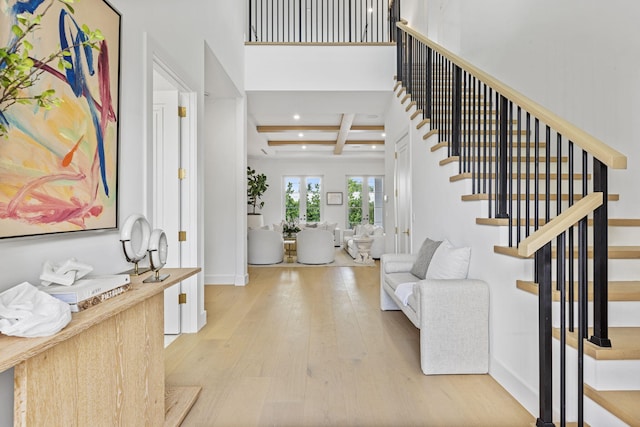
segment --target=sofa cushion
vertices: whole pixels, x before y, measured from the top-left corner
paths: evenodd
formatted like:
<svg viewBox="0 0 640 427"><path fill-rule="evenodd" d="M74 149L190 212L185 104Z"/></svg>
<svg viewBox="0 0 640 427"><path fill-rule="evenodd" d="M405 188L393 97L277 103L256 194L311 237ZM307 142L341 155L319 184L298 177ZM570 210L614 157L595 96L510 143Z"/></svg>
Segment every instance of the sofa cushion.
<svg viewBox="0 0 640 427"><path fill-rule="evenodd" d="M439 246L434 253L426 273L426 278L435 279L466 279L468 273L471 249L470 247L455 248L449 241L444 240Z"/></svg>
<svg viewBox="0 0 640 427"><path fill-rule="evenodd" d="M426 277L427 271L431 262L435 252L442 242L443 241L436 241L426 238L421 247L419 251L416 259L410 271L412 274L421 279L425 279Z"/></svg>
<svg viewBox="0 0 640 427"><path fill-rule="evenodd" d="M414 283L418 281L419 279L410 273L406 272L400 272L396 273L387 273L385 276L385 280L389 287L390 287L395 291L398 285L402 283L409 283L413 282Z"/></svg>

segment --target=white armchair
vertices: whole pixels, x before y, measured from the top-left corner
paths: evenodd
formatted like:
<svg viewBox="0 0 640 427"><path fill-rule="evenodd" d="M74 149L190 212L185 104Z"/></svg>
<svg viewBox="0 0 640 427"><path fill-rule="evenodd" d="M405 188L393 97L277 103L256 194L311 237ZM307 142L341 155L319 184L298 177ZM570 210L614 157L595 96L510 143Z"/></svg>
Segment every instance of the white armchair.
<svg viewBox="0 0 640 427"><path fill-rule="evenodd" d="M275 264L283 262L284 256L284 243L282 234L276 231L263 229L252 229L248 231L248 263L260 265L269 264Z"/></svg>
<svg viewBox="0 0 640 427"><path fill-rule="evenodd" d="M309 228L298 232L296 236L296 246L297 262L304 264L325 264L333 262L335 258L334 239L334 235L331 231Z"/></svg>

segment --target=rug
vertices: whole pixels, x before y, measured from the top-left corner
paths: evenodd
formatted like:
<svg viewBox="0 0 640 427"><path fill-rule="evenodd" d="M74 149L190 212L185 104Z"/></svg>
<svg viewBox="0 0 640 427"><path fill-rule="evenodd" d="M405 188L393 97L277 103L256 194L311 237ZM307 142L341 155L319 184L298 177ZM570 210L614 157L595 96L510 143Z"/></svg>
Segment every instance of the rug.
<svg viewBox="0 0 640 427"><path fill-rule="evenodd" d="M335 258L333 262L328 264L317 264L319 265L303 264L297 263L294 255L293 262L287 262L288 258L285 254L284 262L276 264L259 265L249 264L249 267L255 268L274 267L288 267L292 268L311 267L371 267L376 265L376 263L365 264L357 263L354 260L343 248L335 248Z"/></svg>

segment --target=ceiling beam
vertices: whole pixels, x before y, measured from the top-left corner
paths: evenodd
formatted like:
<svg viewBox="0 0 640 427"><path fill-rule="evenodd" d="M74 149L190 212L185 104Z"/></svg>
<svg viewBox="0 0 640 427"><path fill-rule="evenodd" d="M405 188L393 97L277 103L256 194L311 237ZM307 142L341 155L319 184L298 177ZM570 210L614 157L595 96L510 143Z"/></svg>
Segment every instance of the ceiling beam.
<svg viewBox="0 0 640 427"><path fill-rule="evenodd" d="M348 135L355 117L355 114L351 113L346 113L342 115L339 133L334 150L334 154L338 155L342 153Z"/></svg>
<svg viewBox="0 0 640 427"><path fill-rule="evenodd" d="M270 140L268 142L268 146L276 146L299 145L336 145L336 141L328 140ZM383 140L347 140L344 145L384 145L385 141Z"/></svg>
<svg viewBox="0 0 640 427"><path fill-rule="evenodd" d="M334 125L265 125L256 127L259 133L277 133L306 131L311 132L315 131L322 132L337 132L340 130L340 126ZM353 132L376 131L384 132L384 125L352 125L350 131Z"/></svg>
<svg viewBox="0 0 640 427"><path fill-rule="evenodd" d="M298 145L330 145L332 146L336 144L336 141L332 140L269 140L268 143L269 146L275 146Z"/></svg>

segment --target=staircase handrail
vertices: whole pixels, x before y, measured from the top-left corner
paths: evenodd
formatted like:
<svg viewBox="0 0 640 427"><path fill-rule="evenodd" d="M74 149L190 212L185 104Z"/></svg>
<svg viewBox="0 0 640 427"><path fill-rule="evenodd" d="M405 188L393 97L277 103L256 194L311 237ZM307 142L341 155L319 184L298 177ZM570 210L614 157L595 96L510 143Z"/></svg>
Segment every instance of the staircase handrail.
<svg viewBox="0 0 640 427"><path fill-rule="evenodd" d="M614 169L627 169L627 157L623 154L564 119L477 67L434 42L402 22L397 22L397 27L401 29L443 56L459 67L480 80L507 98L513 101L524 109L554 128L559 132L606 165Z"/></svg>
<svg viewBox="0 0 640 427"><path fill-rule="evenodd" d="M542 247L553 240L566 231L603 204L604 197L602 192L594 192L581 199L569 208L557 216L552 219L518 244L518 255L527 258L532 256Z"/></svg>

